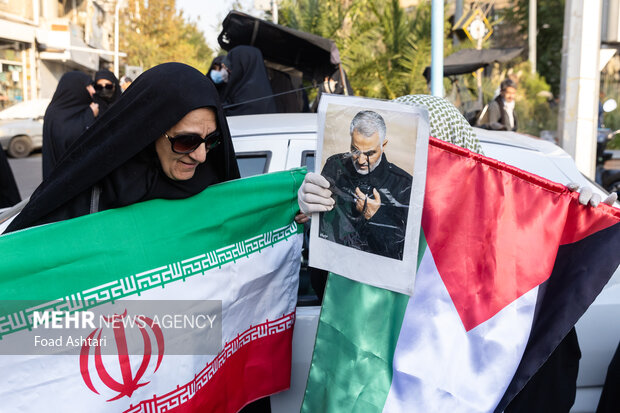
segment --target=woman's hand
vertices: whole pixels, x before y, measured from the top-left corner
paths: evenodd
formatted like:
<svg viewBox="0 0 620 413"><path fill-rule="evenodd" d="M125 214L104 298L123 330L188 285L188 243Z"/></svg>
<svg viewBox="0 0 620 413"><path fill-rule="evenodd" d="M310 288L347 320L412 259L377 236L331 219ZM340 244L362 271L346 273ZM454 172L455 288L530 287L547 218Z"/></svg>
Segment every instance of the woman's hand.
<svg viewBox="0 0 620 413"><path fill-rule="evenodd" d="M583 205L590 205L593 207L597 207L601 201L600 195L594 193L590 187L580 187L580 185L573 182L566 185L571 192L578 191L580 195L579 196L579 202ZM609 196L602 200L602 203L606 204L611 206L618 198L616 193L612 192Z"/></svg>
<svg viewBox="0 0 620 413"><path fill-rule="evenodd" d="M90 108L92 111L94 115L94 117L97 117L99 113L99 106L97 103L93 102L90 103Z"/></svg>
<svg viewBox="0 0 620 413"><path fill-rule="evenodd" d="M318 212L324 212L332 210L335 202L331 197L332 193L329 189L329 182L322 176L319 174L310 172L305 175L304 181L298 191L298 202L301 213L309 216L313 213Z"/></svg>

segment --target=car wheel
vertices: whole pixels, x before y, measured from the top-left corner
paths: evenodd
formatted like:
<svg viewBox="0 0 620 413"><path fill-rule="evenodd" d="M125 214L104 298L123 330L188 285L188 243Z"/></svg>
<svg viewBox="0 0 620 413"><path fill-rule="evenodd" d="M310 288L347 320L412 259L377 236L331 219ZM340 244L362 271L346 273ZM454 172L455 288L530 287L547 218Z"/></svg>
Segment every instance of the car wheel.
<svg viewBox="0 0 620 413"><path fill-rule="evenodd" d="M11 157L16 158L20 158L27 157L31 153L32 149L32 142L28 136L23 135L21 136L17 136L12 138L8 146L7 152Z"/></svg>

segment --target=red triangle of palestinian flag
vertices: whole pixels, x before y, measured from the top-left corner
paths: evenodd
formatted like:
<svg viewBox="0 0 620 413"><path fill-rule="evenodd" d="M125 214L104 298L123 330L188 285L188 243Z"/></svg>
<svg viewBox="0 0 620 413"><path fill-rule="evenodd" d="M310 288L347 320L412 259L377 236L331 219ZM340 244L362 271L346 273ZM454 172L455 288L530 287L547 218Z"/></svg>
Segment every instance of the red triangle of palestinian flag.
<svg viewBox="0 0 620 413"><path fill-rule="evenodd" d="M436 139L431 140L434 151L429 151L429 169L422 225L439 272L467 332L481 324L527 292L546 281L551 275L559 245L573 243L617 223L620 218L620 211L605 205L587 209L577 203L578 193L572 193L564 186ZM533 184L543 187L546 191L531 191ZM454 181L455 176L461 177L456 186Z"/></svg>

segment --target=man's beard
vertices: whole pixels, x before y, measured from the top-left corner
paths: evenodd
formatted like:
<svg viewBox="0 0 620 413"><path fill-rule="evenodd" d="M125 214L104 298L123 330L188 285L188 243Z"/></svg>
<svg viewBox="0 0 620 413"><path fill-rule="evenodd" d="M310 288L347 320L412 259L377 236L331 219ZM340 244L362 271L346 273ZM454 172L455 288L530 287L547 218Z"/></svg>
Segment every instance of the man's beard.
<svg viewBox="0 0 620 413"><path fill-rule="evenodd" d="M358 174L365 175L369 174L371 172L376 169L376 167L380 164L382 157L382 152L381 155L377 162L372 165L368 168L362 169L357 161L353 160L353 164L355 169ZM366 160L367 162L363 165L368 165L369 163L367 158Z"/></svg>

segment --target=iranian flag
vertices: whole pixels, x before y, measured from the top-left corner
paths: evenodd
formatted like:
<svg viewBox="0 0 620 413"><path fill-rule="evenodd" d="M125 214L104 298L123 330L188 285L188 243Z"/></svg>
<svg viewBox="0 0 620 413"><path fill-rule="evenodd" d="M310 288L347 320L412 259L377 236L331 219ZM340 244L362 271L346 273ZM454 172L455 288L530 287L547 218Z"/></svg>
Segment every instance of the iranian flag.
<svg viewBox="0 0 620 413"><path fill-rule="evenodd" d="M298 209L296 192L303 179L303 171L296 170L222 183L186 200L156 200L0 236L0 400L2 412L235 412L252 401L289 388L290 379L292 333L294 324L302 235L293 218ZM174 306L184 302L216 304L207 315L195 309L179 314ZM141 315L131 324L127 324L142 301L158 307L159 315ZM105 312L103 319L96 315L94 324L85 323L85 334L74 336L69 344L73 323L84 323L87 315ZM216 351L207 354L198 348L204 343L215 340ZM104 319L118 322L109 326L97 322ZM137 341L139 352L128 350ZM181 336L172 330L186 327Z"/></svg>
<svg viewBox="0 0 620 413"><path fill-rule="evenodd" d="M501 412L540 367L600 292L620 263L620 210L603 205L593 208L579 205L576 193L571 193L563 186L432 138L429 147L428 170L417 273L412 297L362 284L331 274L326 289L302 412ZM375 268L375 275L380 277L385 268Z"/></svg>

